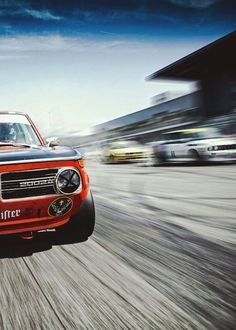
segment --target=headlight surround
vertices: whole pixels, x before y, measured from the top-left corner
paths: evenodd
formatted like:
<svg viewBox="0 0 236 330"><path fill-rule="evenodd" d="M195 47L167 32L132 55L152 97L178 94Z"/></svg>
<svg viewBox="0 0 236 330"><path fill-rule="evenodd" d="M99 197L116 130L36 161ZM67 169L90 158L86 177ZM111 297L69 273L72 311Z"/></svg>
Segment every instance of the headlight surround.
<svg viewBox="0 0 236 330"><path fill-rule="evenodd" d="M209 148L208 146L208 151L214 151L218 150L218 146L210 146Z"/></svg>
<svg viewBox="0 0 236 330"><path fill-rule="evenodd" d="M81 190L82 182L80 174L76 169L70 168L62 168L58 173L55 180L55 188L58 193L63 194L71 194L75 192L79 192Z"/></svg>

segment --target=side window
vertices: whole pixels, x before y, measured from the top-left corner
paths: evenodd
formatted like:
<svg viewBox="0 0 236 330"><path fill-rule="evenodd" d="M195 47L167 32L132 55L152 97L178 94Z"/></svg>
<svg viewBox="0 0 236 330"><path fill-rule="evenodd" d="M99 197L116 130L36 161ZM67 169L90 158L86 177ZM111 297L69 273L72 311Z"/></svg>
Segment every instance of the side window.
<svg viewBox="0 0 236 330"><path fill-rule="evenodd" d="M177 132L175 134L175 140L176 142L180 142L181 140L181 134Z"/></svg>
<svg viewBox="0 0 236 330"><path fill-rule="evenodd" d="M179 141L180 139L180 134L177 132L176 132L172 134L171 140L173 140L173 142L177 143L181 141Z"/></svg>
<svg viewBox="0 0 236 330"><path fill-rule="evenodd" d="M171 134L165 134L164 136L164 140L169 141L171 140Z"/></svg>

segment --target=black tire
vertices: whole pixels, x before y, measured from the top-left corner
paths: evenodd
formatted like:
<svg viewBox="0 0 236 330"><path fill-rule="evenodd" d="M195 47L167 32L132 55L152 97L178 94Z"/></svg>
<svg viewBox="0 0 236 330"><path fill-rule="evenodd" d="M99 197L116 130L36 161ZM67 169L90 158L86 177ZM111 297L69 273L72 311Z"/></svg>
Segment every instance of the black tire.
<svg viewBox="0 0 236 330"><path fill-rule="evenodd" d="M114 155L112 154L108 156L107 159L108 159L107 164L116 164L117 162Z"/></svg>
<svg viewBox="0 0 236 330"><path fill-rule="evenodd" d="M156 151L154 155L154 166L156 166L164 164L166 160L165 154L164 152Z"/></svg>
<svg viewBox="0 0 236 330"><path fill-rule="evenodd" d="M200 157L198 153L195 149L192 149L188 151L189 158L190 158L195 162L200 161Z"/></svg>
<svg viewBox="0 0 236 330"><path fill-rule="evenodd" d="M164 164L165 160L166 159L162 156L164 155L157 154L155 158L155 166L156 166Z"/></svg>
<svg viewBox="0 0 236 330"><path fill-rule="evenodd" d="M115 160L114 156L112 155L108 155L110 156L106 156L102 158L102 163L105 164L112 164L116 163Z"/></svg>
<svg viewBox="0 0 236 330"><path fill-rule="evenodd" d="M68 223L61 227L56 230L56 241L58 244L71 243L75 243L82 242L87 240L89 236L91 236L94 230L95 224L95 209L93 197L91 191L90 191L86 199L82 204L80 208L79 212L72 216Z"/></svg>

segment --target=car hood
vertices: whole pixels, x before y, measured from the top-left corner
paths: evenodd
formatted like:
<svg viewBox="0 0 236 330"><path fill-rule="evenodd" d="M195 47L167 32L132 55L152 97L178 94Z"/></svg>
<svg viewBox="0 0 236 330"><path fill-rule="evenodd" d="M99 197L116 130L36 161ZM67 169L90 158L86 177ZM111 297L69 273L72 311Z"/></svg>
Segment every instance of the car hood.
<svg viewBox="0 0 236 330"><path fill-rule="evenodd" d="M145 150L146 149L142 147L138 148L135 148L132 147L128 148L122 148L112 149L109 151L116 153L129 153L144 152Z"/></svg>
<svg viewBox="0 0 236 330"><path fill-rule="evenodd" d="M0 164L7 162L11 163L12 162L24 162L37 161L45 161L61 159L77 159L81 158L81 154L76 150L69 147L46 147L44 146L36 148L32 147L32 148L8 146L3 146L5 147L0 147Z"/></svg>
<svg viewBox="0 0 236 330"><path fill-rule="evenodd" d="M236 140L234 139L220 138L217 138L213 139L209 139L193 140L195 141L188 142L188 144L192 144L211 145L228 145L235 144L236 142Z"/></svg>

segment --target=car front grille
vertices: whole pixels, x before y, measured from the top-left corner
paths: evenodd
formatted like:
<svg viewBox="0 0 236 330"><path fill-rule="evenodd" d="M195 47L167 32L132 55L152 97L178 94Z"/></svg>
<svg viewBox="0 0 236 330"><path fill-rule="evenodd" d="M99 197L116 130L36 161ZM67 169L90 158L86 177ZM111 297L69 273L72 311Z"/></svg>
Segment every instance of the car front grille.
<svg viewBox="0 0 236 330"><path fill-rule="evenodd" d="M231 144L229 145L219 145L217 146L217 150L232 150L236 149L236 144Z"/></svg>
<svg viewBox="0 0 236 330"><path fill-rule="evenodd" d="M143 158L144 157L144 153L142 152L127 152L126 151L125 156L129 158L129 157L132 158Z"/></svg>
<svg viewBox="0 0 236 330"><path fill-rule="evenodd" d="M1 195L4 200L25 198L28 197L34 197L55 194L54 186L54 182L58 169L44 169L42 170L35 170L23 171L7 173L3 173L1 176Z"/></svg>

